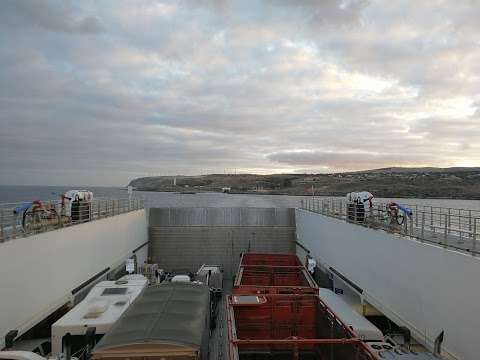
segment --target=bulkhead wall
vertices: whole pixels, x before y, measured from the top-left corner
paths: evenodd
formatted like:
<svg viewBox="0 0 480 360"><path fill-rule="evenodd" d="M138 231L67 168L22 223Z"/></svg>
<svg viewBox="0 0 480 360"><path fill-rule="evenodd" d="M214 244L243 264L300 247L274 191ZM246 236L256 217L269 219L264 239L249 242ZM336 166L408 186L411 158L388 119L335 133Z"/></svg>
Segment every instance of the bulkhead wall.
<svg viewBox="0 0 480 360"><path fill-rule="evenodd" d="M151 208L149 214L149 255L151 260L167 271L178 270L185 270L196 271L203 263L221 265L224 270L224 276L230 277L236 273L241 252L295 253L295 213L293 208L255 208L229 207L227 208Z"/></svg>

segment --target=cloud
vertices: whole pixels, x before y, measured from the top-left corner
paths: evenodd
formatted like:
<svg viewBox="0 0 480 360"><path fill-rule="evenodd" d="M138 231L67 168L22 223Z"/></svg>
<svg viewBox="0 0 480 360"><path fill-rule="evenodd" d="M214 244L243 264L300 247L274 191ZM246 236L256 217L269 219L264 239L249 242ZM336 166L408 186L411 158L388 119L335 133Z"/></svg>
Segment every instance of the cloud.
<svg viewBox="0 0 480 360"><path fill-rule="evenodd" d="M287 0L221 1L162 1L111 2L5 1L0 6L0 166L10 171L0 173L0 183L13 183L125 185L132 177L148 174L194 174L233 168L243 171L279 172L352 170L387 166L479 164L480 51L476 18L479 8L473 1L459 4L449 0L434 3L362 1L291 1Z"/></svg>
<svg viewBox="0 0 480 360"><path fill-rule="evenodd" d="M103 31L103 27L98 19L94 16L79 16L75 12L74 7L63 1L19 0L4 0L1 5L0 20L3 24L3 26L23 28L28 27L37 27L56 32L61 32L73 34L95 34Z"/></svg>
<svg viewBox="0 0 480 360"><path fill-rule="evenodd" d="M323 24L356 24L360 21L362 13L369 4L369 1L365 0L351 0L347 1L341 0L325 0L321 1L311 0L268 0L271 5L276 6L281 6L305 10L308 12L307 21L310 25L316 27Z"/></svg>
<svg viewBox="0 0 480 360"><path fill-rule="evenodd" d="M362 170L383 167L387 164L391 166L403 166L426 165L438 160L435 155L424 156L420 154L412 153L407 151L396 153L380 153L356 151L343 152L299 150L301 151L285 151L267 155L270 160L298 167L306 167L321 168L338 171L353 170Z"/></svg>

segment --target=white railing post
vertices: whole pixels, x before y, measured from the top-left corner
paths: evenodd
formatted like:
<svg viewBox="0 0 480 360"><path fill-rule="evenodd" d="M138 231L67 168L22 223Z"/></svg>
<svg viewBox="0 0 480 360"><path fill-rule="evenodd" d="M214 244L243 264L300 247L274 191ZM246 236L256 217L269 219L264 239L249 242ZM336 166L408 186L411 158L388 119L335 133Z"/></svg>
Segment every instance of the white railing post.
<svg viewBox="0 0 480 360"><path fill-rule="evenodd" d="M94 202L95 202L95 206L96 210L94 215L96 219L99 219L100 217L100 200L95 199Z"/></svg>
<svg viewBox="0 0 480 360"><path fill-rule="evenodd" d="M473 256L476 256L476 247L477 229L477 218L474 218L473 227L472 246L472 250L471 252Z"/></svg>
<svg viewBox="0 0 480 360"><path fill-rule="evenodd" d="M448 208L448 233L450 233L451 223L451 208Z"/></svg>
<svg viewBox="0 0 480 360"><path fill-rule="evenodd" d="M415 236L414 235L413 230L414 220L413 222L413 218L414 217L410 218L410 225L409 232L411 237Z"/></svg>
<svg viewBox="0 0 480 360"><path fill-rule="evenodd" d="M445 218L444 233L444 247L447 247L448 228L448 220L447 216L449 215L445 214Z"/></svg>
<svg viewBox="0 0 480 360"><path fill-rule="evenodd" d="M415 226L418 227L418 204L416 204L415 207Z"/></svg>
<svg viewBox="0 0 480 360"><path fill-rule="evenodd" d="M422 214L421 223L422 221L421 226L421 239L423 243L424 237L425 220L425 211L423 211Z"/></svg>
<svg viewBox="0 0 480 360"><path fill-rule="evenodd" d="M16 238L17 224L17 214L16 212L12 218L13 219L12 226L12 238L14 239Z"/></svg>
<svg viewBox="0 0 480 360"><path fill-rule="evenodd" d="M433 219L433 208L434 207L430 206L430 224L432 229L434 224Z"/></svg>
<svg viewBox="0 0 480 360"><path fill-rule="evenodd" d="M58 228L62 228L63 226L62 216L60 211L58 212L57 213L57 219L58 223L57 226Z"/></svg>
<svg viewBox="0 0 480 360"><path fill-rule="evenodd" d="M459 211L458 222L458 226L461 231L462 228L462 213L463 212Z"/></svg>
<svg viewBox="0 0 480 360"><path fill-rule="evenodd" d="M469 231L471 234L472 230L472 213L470 209L469 211Z"/></svg>

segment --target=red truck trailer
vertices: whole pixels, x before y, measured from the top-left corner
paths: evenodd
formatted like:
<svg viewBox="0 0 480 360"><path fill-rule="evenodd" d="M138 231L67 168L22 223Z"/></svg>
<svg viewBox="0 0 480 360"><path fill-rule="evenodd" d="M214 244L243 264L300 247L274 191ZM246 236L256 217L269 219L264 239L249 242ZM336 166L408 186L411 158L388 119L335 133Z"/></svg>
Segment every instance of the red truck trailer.
<svg viewBox="0 0 480 360"><path fill-rule="evenodd" d="M304 266L295 254L286 254L264 253L243 253L240 262L240 266L251 265L256 265L279 266Z"/></svg>
<svg viewBox="0 0 480 360"><path fill-rule="evenodd" d="M233 294L318 294L318 287L310 274L302 264L296 255L290 254L271 254L247 253L242 255L242 257L235 280Z"/></svg>
<svg viewBox="0 0 480 360"><path fill-rule="evenodd" d="M281 360L285 359L304 360L337 359L348 360L372 360L377 359L368 349L359 337L346 325L315 295L295 294L297 295L230 295L227 299L227 313L230 360Z"/></svg>

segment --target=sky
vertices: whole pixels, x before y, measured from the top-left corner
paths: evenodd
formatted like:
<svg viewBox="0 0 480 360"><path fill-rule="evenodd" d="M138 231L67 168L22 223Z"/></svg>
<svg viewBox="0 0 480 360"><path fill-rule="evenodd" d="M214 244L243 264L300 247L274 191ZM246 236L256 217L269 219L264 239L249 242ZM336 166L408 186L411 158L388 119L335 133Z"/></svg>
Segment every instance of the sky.
<svg viewBox="0 0 480 360"><path fill-rule="evenodd" d="M387 1L365 0L260 0L96 1L4 0L0 4L0 184L49 185L124 185L139 176L218 173L322 173L397 166L480 166L480 2L472 0Z"/></svg>

